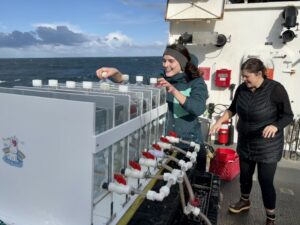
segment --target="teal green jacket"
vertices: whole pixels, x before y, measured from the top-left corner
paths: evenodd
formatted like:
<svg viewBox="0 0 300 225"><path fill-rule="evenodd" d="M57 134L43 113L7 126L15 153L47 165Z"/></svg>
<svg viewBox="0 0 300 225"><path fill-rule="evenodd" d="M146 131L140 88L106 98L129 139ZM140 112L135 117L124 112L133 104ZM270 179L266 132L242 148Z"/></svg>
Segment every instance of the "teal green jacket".
<svg viewBox="0 0 300 225"><path fill-rule="evenodd" d="M207 87L202 77L192 79L194 80L186 81L187 74L183 73L180 73L172 77L164 77L167 81L171 83L177 90L187 97L185 102L182 106L173 95L169 93L167 95L167 102L168 106L167 121L166 131L175 131L180 138L191 141L194 141L200 144L203 140L200 127L200 123L198 122L198 118L206 109L206 102L208 95Z"/></svg>

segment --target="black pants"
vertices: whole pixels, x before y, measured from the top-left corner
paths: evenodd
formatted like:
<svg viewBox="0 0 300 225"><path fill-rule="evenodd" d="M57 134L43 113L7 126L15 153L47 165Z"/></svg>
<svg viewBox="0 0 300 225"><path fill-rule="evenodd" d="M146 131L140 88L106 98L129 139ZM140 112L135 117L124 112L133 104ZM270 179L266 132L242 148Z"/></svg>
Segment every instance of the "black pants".
<svg viewBox="0 0 300 225"><path fill-rule="evenodd" d="M277 162L275 163L262 163L249 160L241 160L240 158L240 182L241 194L244 195L250 195L250 194L252 187L252 180L256 165L257 163L257 167L258 179L260 185L263 201L265 208L270 209L275 209L276 205L276 192L273 183L275 173L277 166Z"/></svg>

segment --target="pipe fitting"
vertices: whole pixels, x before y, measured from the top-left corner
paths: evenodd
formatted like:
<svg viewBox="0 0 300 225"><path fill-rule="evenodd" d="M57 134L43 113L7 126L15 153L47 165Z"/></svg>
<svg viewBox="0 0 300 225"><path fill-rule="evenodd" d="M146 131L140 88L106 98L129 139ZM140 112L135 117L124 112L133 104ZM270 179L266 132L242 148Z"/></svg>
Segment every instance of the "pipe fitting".
<svg viewBox="0 0 300 225"><path fill-rule="evenodd" d="M131 187L129 185L125 185L113 183L109 183L108 188L109 191L120 194L131 194Z"/></svg>
<svg viewBox="0 0 300 225"><path fill-rule="evenodd" d="M195 152L187 152L186 157L190 159L190 161L194 163L195 161L196 163L197 153Z"/></svg>
<svg viewBox="0 0 300 225"><path fill-rule="evenodd" d="M179 143L180 139L176 137L170 136L166 136L167 139L172 143Z"/></svg>
<svg viewBox="0 0 300 225"><path fill-rule="evenodd" d="M159 142L156 143L163 149L171 149L172 147L172 145L170 144L159 141Z"/></svg>
<svg viewBox="0 0 300 225"><path fill-rule="evenodd" d="M150 149L148 152L155 156L155 157L160 158L164 158L164 154L165 155L163 151L156 150L154 149Z"/></svg>
<svg viewBox="0 0 300 225"><path fill-rule="evenodd" d="M190 215L188 214L193 213L193 215L198 216L200 213L200 208L195 207L193 206L189 203L188 202L187 206L184 207L184 214L186 215Z"/></svg>
<svg viewBox="0 0 300 225"><path fill-rule="evenodd" d="M139 164L142 165L149 167L156 167L157 165L157 161L153 159L140 158L139 160Z"/></svg>
<svg viewBox="0 0 300 225"><path fill-rule="evenodd" d="M125 176L130 177L137 178L142 179L140 178L145 178L145 172L143 171L138 171L140 170L126 168L124 174Z"/></svg>
<svg viewBox="0 0 300 225"><path fill-rule="evenodd" d="M166 186L164 186L160 188L160 193L163 193L166 198L168 196L170 192L170 188Z"/></svg>

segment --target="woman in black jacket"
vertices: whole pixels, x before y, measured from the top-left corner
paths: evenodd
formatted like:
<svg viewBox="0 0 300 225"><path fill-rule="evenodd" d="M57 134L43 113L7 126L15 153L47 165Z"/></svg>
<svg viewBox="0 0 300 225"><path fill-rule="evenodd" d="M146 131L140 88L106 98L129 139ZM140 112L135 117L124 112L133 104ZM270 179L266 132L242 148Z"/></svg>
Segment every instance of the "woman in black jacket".
<svg viewBox="0 0 300 225"><path fill-rule="evenodd" d="M237 203L230 205L229 211L233 213L237 213L250 209L250 201L249 199L252 186L252 178L257 164L258 179L261 189L263 202L266 210L267 219L265 224L270 225L275 224L276 193L273 183L277 163L281 158L283 150L284 138L283 134L285 126L292 122L293 116L289 99L287 92L281 84L273 80L268 79L266 75L266 69L262 61L256 58L250 58L242 64L241 69L244 82L240 85L236 91L235 96L230 106L216 123L212 127L210 133L218 132L222 124L236 114L239 116L237 127L238 135L237 152L240 158L240 182L241 198Z"/></svg>

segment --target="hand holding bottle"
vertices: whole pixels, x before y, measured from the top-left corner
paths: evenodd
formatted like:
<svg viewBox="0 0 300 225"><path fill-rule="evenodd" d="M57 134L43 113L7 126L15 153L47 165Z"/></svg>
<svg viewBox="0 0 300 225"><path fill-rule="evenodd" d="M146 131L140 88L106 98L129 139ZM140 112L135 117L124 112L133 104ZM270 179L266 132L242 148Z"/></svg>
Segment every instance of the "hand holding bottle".
<svg viewBox="0 0 300 225"><path fill-rule="evenodd" d="M117 69L112 67L102 67L96 71L96 76L100 79L105 79L111 77L116 81L114 82L122 82L122 76L121 72Z"/></svg>

